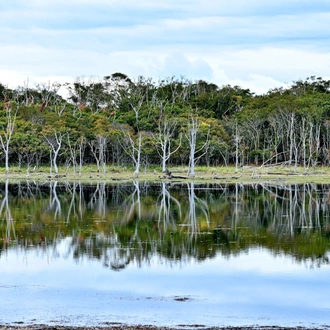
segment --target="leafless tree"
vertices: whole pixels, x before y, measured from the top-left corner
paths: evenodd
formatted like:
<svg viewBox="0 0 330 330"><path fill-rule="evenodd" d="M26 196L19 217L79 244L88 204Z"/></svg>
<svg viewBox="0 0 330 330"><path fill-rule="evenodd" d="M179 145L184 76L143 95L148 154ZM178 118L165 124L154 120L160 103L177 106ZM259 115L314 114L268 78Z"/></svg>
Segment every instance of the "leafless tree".
<svg viewBox="0 0 330 330"><path fill-rule="evenodd" d="M126 133L126 135L124 139L124 151L129 155L133 162L135 166L135 168L134 175L138 177L139 175L141 164L141 157L142 141L142 137L141 133L138 133L138 135L135 139L128 133Z"/></svg>
<svg viewBox="0 0 330 330"><path fill-rule="evenodd" d="M9 153L10 143L15 127L15 125L18 109L19 106L13 102L8 102L4 104L5 115L5 119L4 122L0 123L0 138L1 146L5 154L5 169L6 173L9 173Z"/></svg>
<svg viewBox="0 0 330 330"><path fill-rule="evenodd" d="M88 143L90 147L92 153L96 161L98 171L100 171L100 166L102 166L104 175L106 172L106 148L108 140L109 139L105 136L99 134L97 135L96 135L95 139Z"/></svg>
<svg viewBox="0 0 330 330"><path fill-rule="evenodd" d="M181 145L181 135L180 137L180 141L178 146L173 150L171 150L171 139L175 132L177 125L177 121L174 119L170 119L166 118L159 120L158 125L158 130L157 135L154 136L156 142L157 152L161 158L162 166L162 172L166 172L166 163L174 153L178 151Z"/></svg>
<svg viewBox="0 0 330 330"><path fill-rule="evenodd" d="M42 134L49 145L50 147L51 168L54 167L54 171L57 175L58 173L57 159L62 146L63 140L66 135L66 133L54 129L52 135L44 133L42 133Z"/></svg>
<svg viewBox="0 0 330 330"><path fill-rule="evenodd" d="M207 135L206 140L201 147L197 149L197 138L202 123L199 119L197 115L191 115L189 118L185 135L188 141L189 145L189 154L188 175L194 178L195 174L195 167L196 163L201 157L205 155L209 144L209 130Z"/></svg>
<svg viewBox="0 0 330 330"><path fill-rule="evenodd" d="M76 171L77 165L79 170L79 174L81 175L83 160L84 153L86 144L86 140L85 137L81 136L73 142L71 141L70 134L67 135L67 140L70 153L70 158L72 163L74 174L75 175L76 175ZM79 162L78 164L78 160L79 158Z"/></svg>

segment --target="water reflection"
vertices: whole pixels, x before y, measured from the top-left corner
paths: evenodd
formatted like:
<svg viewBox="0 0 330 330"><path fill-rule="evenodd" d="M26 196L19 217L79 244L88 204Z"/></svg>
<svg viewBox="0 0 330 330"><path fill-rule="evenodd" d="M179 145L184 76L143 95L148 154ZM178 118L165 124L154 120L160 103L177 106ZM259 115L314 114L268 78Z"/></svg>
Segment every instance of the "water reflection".
<svg viewBox="0 0 330 330"><path fill-rule="evenodd" d="M231 185L212 184L208 185L164 183L154 185L144 182L135 181L131 184L108 185L104 182L93 185L83 185L79 182L69 183L50 182L42 183L28 181L12 184L7 181L0 185L1 200L0 205L0 257L9 249L35 249L42 253L56 252L61 242L66 241L66 255L78 260L90 258L100 261L106 267L116 270L124 269L131 262L141 265L150 263L151 258L155 256L171 262L185 262L192 259L202 261L220 254L227 257L234 256L256 247L264 247L276 254L281 252L291 256L298 262L305 262L316 267L329 263L328 254L330 239L330 197L329 186L310 184L283 186L267 184L243 185L239 184Z"/></svg>
<svg viewBox="0 0 330 330"><path fill-rule="evenodd" d="M3 239L3 248L7 248L9 242L16 242L16 234L14 224L9 205L8 194L8 180L6 180L5 185L5 187L2 196L2 200L0 208L0 213L3 218L2 222L4 230L4 234L2 235Z"/></svg>

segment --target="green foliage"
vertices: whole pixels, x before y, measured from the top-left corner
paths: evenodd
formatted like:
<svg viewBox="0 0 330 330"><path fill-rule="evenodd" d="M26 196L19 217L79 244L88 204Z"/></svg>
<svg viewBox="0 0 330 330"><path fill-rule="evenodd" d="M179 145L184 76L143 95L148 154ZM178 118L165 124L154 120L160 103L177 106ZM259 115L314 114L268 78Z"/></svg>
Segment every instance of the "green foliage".
<svg viewBox="0 0 330 330"><path fill-rule="evenodd" d="M200 161L201 165L209 164L234 163L234 153L237 147L240 165L252 161L257 164L268 158L278 162L297 162L301 164L321 163L330 164L330 125L330 81L312 76L303 81L297 81L287 88L274 89L263 95L253 95L249 89L229 85L220 87L212 83L201 80L193 82L183 78L179 79L172 77L155 83L150 78L140 77L133 81L126 75L118 72L100 79L85 79L79 78L72 84L64 84L70 97L66 101L57 93L58 83L51 86L39 85L35 88L23 87L12 90L0 84L0 126L4 135L8 119L8 113L13 109L18 109L15 126L10 148L11 160L16 161L17 155L34 150L40 150L42 161L49 161L45 155L45 134L52 135L55 131L70 135L71 143L80 138L85 139L87 146L84 150L84 164L94 160L87 144L99 134L107 138L106 156L108 160L116 160L117 164L131 165L121 142L125 132L129 131L132 137L136 137L139 132L143 132L142 158L153 164L159 163L155 139L159 133L159 125L165 118L177 124L171 138L171 151L181 144L180 150L171 156L169 163L177 165L186 165L189 152L189 145L185 139L181 138L187 127L187 119L193 112L202 122L198 132L197 150L209 139L209 151ZM59 156L60 162L66 162L64 149ZM304 124L305 131L300 130Z"/></svg>

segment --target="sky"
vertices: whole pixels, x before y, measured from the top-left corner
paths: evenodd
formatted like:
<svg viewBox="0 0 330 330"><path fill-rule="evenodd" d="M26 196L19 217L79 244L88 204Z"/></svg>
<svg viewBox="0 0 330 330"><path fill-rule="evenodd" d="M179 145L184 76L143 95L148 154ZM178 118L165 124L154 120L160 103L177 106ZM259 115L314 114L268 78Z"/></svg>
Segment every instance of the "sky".
<svg viewBox="0 0 330 330"><path fill-rule="evenodd" d="M0 0L0 83L12 88L23 85L27 82L31 85L43 82L73 82L77 77L100 78L118 72L126 74L133 80L140 76L151 78L156 82L169 77L184 77L193 81L201 79L221 86L229 84L248 88L256 94L264 94L271 89L289 85L294 81L313 76L330 79L330 0L138 0Z"/></svg>

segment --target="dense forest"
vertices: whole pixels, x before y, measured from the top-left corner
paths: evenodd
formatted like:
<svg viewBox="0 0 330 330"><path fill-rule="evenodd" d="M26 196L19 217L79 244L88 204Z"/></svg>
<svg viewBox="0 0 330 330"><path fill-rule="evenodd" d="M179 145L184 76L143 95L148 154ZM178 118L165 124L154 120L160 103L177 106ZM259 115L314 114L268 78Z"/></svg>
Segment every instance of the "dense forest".
<svg viewBox="0 0 330 330"><path fill-rule="evenodd" d="M106 171L107 165L134 166L135 174L145 168L158 166L164 172L168 166L187 166L189 176L195 176L195 165L212 166L224 166L233 165L237 168L246 165L266 166L285 165L300 166L307 170L318 165L330 166L330 81L314 77L294 82L287 88L274 89L263 95L255 95L248 89L228 85L220 87L202 80L192 82L184 78L168 78L156 83L150 78L140 77L134 81L121 72L99 79L77 78L73 84L43 83L31 87L27 82L15 89L10 89L0 83L0 122L1 162L8 173L12 164L30 170L44 164L49 164L52 172L57 173L59 164L78 173L84 164L96 164L99 171Z"/></svg>

